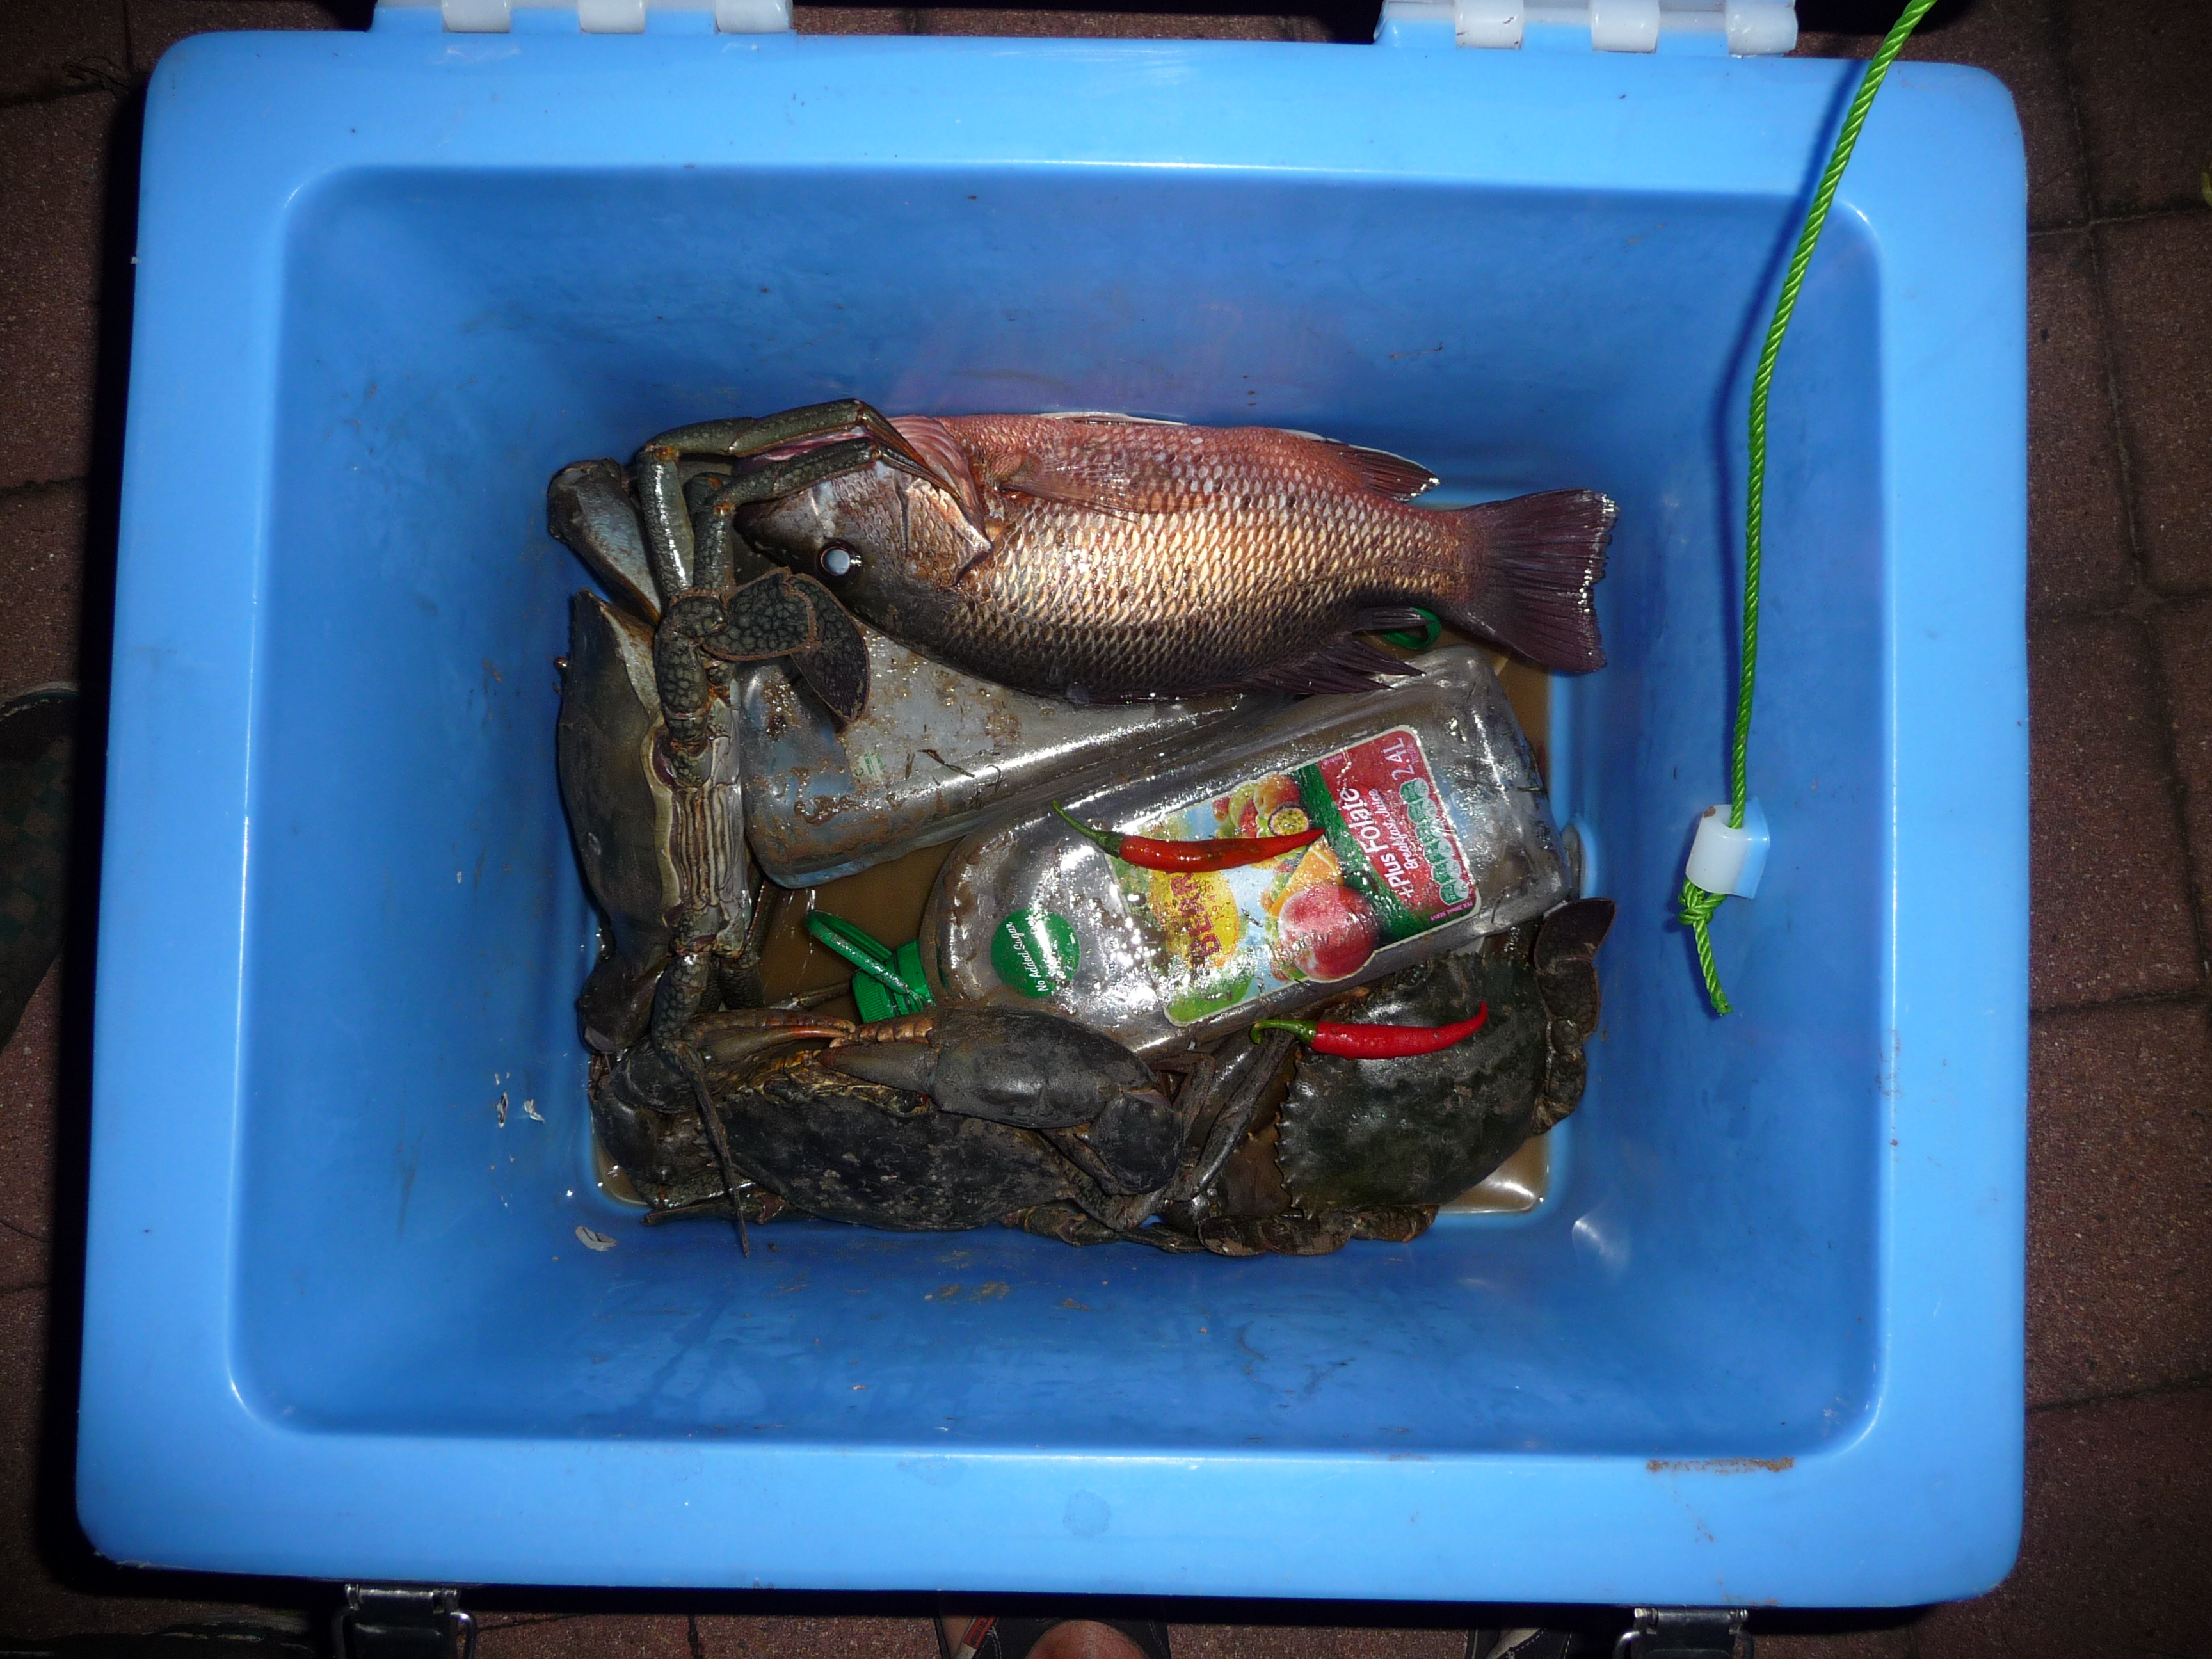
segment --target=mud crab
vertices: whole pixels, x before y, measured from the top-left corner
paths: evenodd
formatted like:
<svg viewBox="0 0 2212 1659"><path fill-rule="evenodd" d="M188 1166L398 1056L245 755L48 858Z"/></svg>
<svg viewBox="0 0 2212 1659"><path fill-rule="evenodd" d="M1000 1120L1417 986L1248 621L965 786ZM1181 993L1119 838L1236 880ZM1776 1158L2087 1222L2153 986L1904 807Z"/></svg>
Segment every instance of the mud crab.
<svg viewBox="0 0 2212 1659"><path fill-rule="evenodd" d="M1356 1018L1441 1021L1487 1000L1492 1013L1482 1040L1418 1059L1351 1061L1297 1053L1288 1034L1232 1036L1215 1049L1147 1065L1108 1036L1046 1012L957 1007L861 1028L791 1010L732 1009L676 1020L678 996L663 987L647 1040L599 1069L592 1104L604 1144L652 1205L647 1220L711 1214L760 1223L792 1212L902 1231L957 1230L999 1222L1079 1245L1119 1239L1225 1255L1327 1253L1357 1237L1408 1240L1427 1229L1437 1208L1575 1108L1583 1085L1583 1048L1599 1015L1595 953L1613 917L1610 900L1580 900L1473 951L1410 969L1364 992Z"/></svg>
<svg viewBox="0 0 2212 1659"><path fill-rule="evenodd" d="M820 581L760 559L733 528L738 510L875 462L919 469L903 439L868 404L846 399L757 418L737 417L677 428L647 441L629 464L590 459L562 468L548 483L548 526L600 580L613 602L586 591L574 597L557 749L560 776L589 888L610 921L614 946L579 999L587 1042L602 1053L622 1053L645 1033L659 988L671 987L670 1020L757 1000L755 957L747 952L754 917L729 683L744 664L781 659L840 721L855 718L866 703L869 662L860 631Z"/></svg>

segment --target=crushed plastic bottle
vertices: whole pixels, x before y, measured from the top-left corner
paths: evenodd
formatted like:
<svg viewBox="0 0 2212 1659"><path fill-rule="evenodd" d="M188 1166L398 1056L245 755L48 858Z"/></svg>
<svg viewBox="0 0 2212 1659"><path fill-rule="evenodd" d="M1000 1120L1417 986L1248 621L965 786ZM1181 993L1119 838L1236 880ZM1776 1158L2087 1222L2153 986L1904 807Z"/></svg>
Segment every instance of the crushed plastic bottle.
<svg viewBox="0 0 2212 1659"><path fill-rule="evenodd" d="M735 698L744 795L754 856L770 878L785 886L813 885L866 869L917 848L952 841L993 817L1036 808L1057 792L1143 776L1187 749L1193 737L1228 720L1281 708L1280 697L1249 696L1087 707L1012 691L938 664L865 627L872 682L867 709L841 732L817 704L797 693L781 666L764 665L743 677Z"/></svg>
<svg viewBox="0 0 2212 1659"><path fill-rule="evenodd" d="M1206 872L1143 869L1110 856L1047 810L981 832L952 849L924 914L920 937L922 967L939 1000L1054 1009L1108 1032L1141 1054L1172 1051L1281 1016L1542 914L1570 895L1571 879L1533 757L1496 676L1479 651L1453 647L1415 659L1424 673L1383 692L1311 698L1201 737L1158 775L1094 787L1066 803L1078 817L1126 833L1171 839L1295 834L1318 822L1324 839L1267 862Z"/></svg>

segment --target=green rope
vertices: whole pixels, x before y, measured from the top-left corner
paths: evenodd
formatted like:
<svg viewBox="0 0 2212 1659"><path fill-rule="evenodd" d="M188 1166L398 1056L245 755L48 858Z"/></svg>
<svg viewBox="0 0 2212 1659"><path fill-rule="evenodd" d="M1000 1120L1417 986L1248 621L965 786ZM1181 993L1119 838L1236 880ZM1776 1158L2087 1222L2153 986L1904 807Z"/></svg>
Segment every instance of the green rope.
<svg viewBox="0 0 2212 1659"><path fill-rule="evenodd" d="M1825 222L1869 111L1893 60L1936 0L1911 0L1871 60L1855 94L1820 181L1786 272L1777 306L1753 374L1749 416L1741 666L1731 751L1729 828L1741 828L1747 803L1747 754L1756 674L1769 396L1776 361ZM1710 940L1709 922L1726 896L1711 892L1686 879L1680 902L1680 920L1692 930L1705 988L1717 1014L1733 1012L1719 981Z"/></svg>

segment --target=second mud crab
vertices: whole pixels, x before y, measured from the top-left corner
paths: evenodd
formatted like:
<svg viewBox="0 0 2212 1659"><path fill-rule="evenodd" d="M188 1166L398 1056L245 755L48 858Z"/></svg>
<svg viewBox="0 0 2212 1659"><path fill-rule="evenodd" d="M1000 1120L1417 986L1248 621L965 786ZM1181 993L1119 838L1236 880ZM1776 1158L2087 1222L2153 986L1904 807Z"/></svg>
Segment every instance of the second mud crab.
<svg viewBox="0 0 2212 1659"><path fill-rule="evenodd" d="M1583 1047L1599 1014L1595 954L1613 916L1610 901L1583 899L1462 954L1397 975L1358 999L1352 1018L1455 1018L1479 1000L1492 1009L1481 1040L1415 1059L1353 1061L1294 1052L1289 1034L1248 1036L1149 1066L1108 1037L1044 1012L957 1008L864 1028L785 1010L727 1010L663 1026L597 1079L592 1109L605 1146L653 1206L653 1218L721 1215L761 1223L790 1212L896 1230L957 1230L999 1222L1081 1245L1118 1239L1226 1255L1326 1253L1358 1237L1407 1239L1427 1229L1438 1206L1483 1176L1524 1139L1571 1112L1583 1088Z"/></svg>

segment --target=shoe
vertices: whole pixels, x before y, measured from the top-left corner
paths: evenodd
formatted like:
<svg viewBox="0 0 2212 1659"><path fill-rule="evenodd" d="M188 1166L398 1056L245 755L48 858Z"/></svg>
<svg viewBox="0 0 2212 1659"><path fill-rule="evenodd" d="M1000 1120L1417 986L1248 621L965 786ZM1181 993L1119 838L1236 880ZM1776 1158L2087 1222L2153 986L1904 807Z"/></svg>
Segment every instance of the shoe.
<svg viewBox="0 0 2212 1659"><path fill-rule="evenodd" d="M1123 1659L1131 1646L1144 1659L1170 1659L1167 1626L1159 1621L1070 1618L961 1617L947 1614L935 1620L941 1659Z"/></svg>
<svg viewBox="0 0 2212 1659"><path fill-rule="evenodd" d="M177 1626L147 1634L75 1634L38 1638L0 1637L0 1659L319 1659L317 1645L307 1632L305 1621L273 1612L259 1621L241 1619Z"/></svg>
<svg viewBox="0 0 2212 1659"><path fill-rule="evenodd" d="M1473 1632L1468 1648L1468 1659L1564 1659L1569 1651L1571 1632L1531 1628L1478 1630Z"/></svg>
<svg viewBox="0 0 2212 1659"><path fill-rule="evenodd" d="M38 686L0 703L0 1047L12 1036L25 1007L61 948L67 886L74 744L78 696L73 685Z"/></svg>

